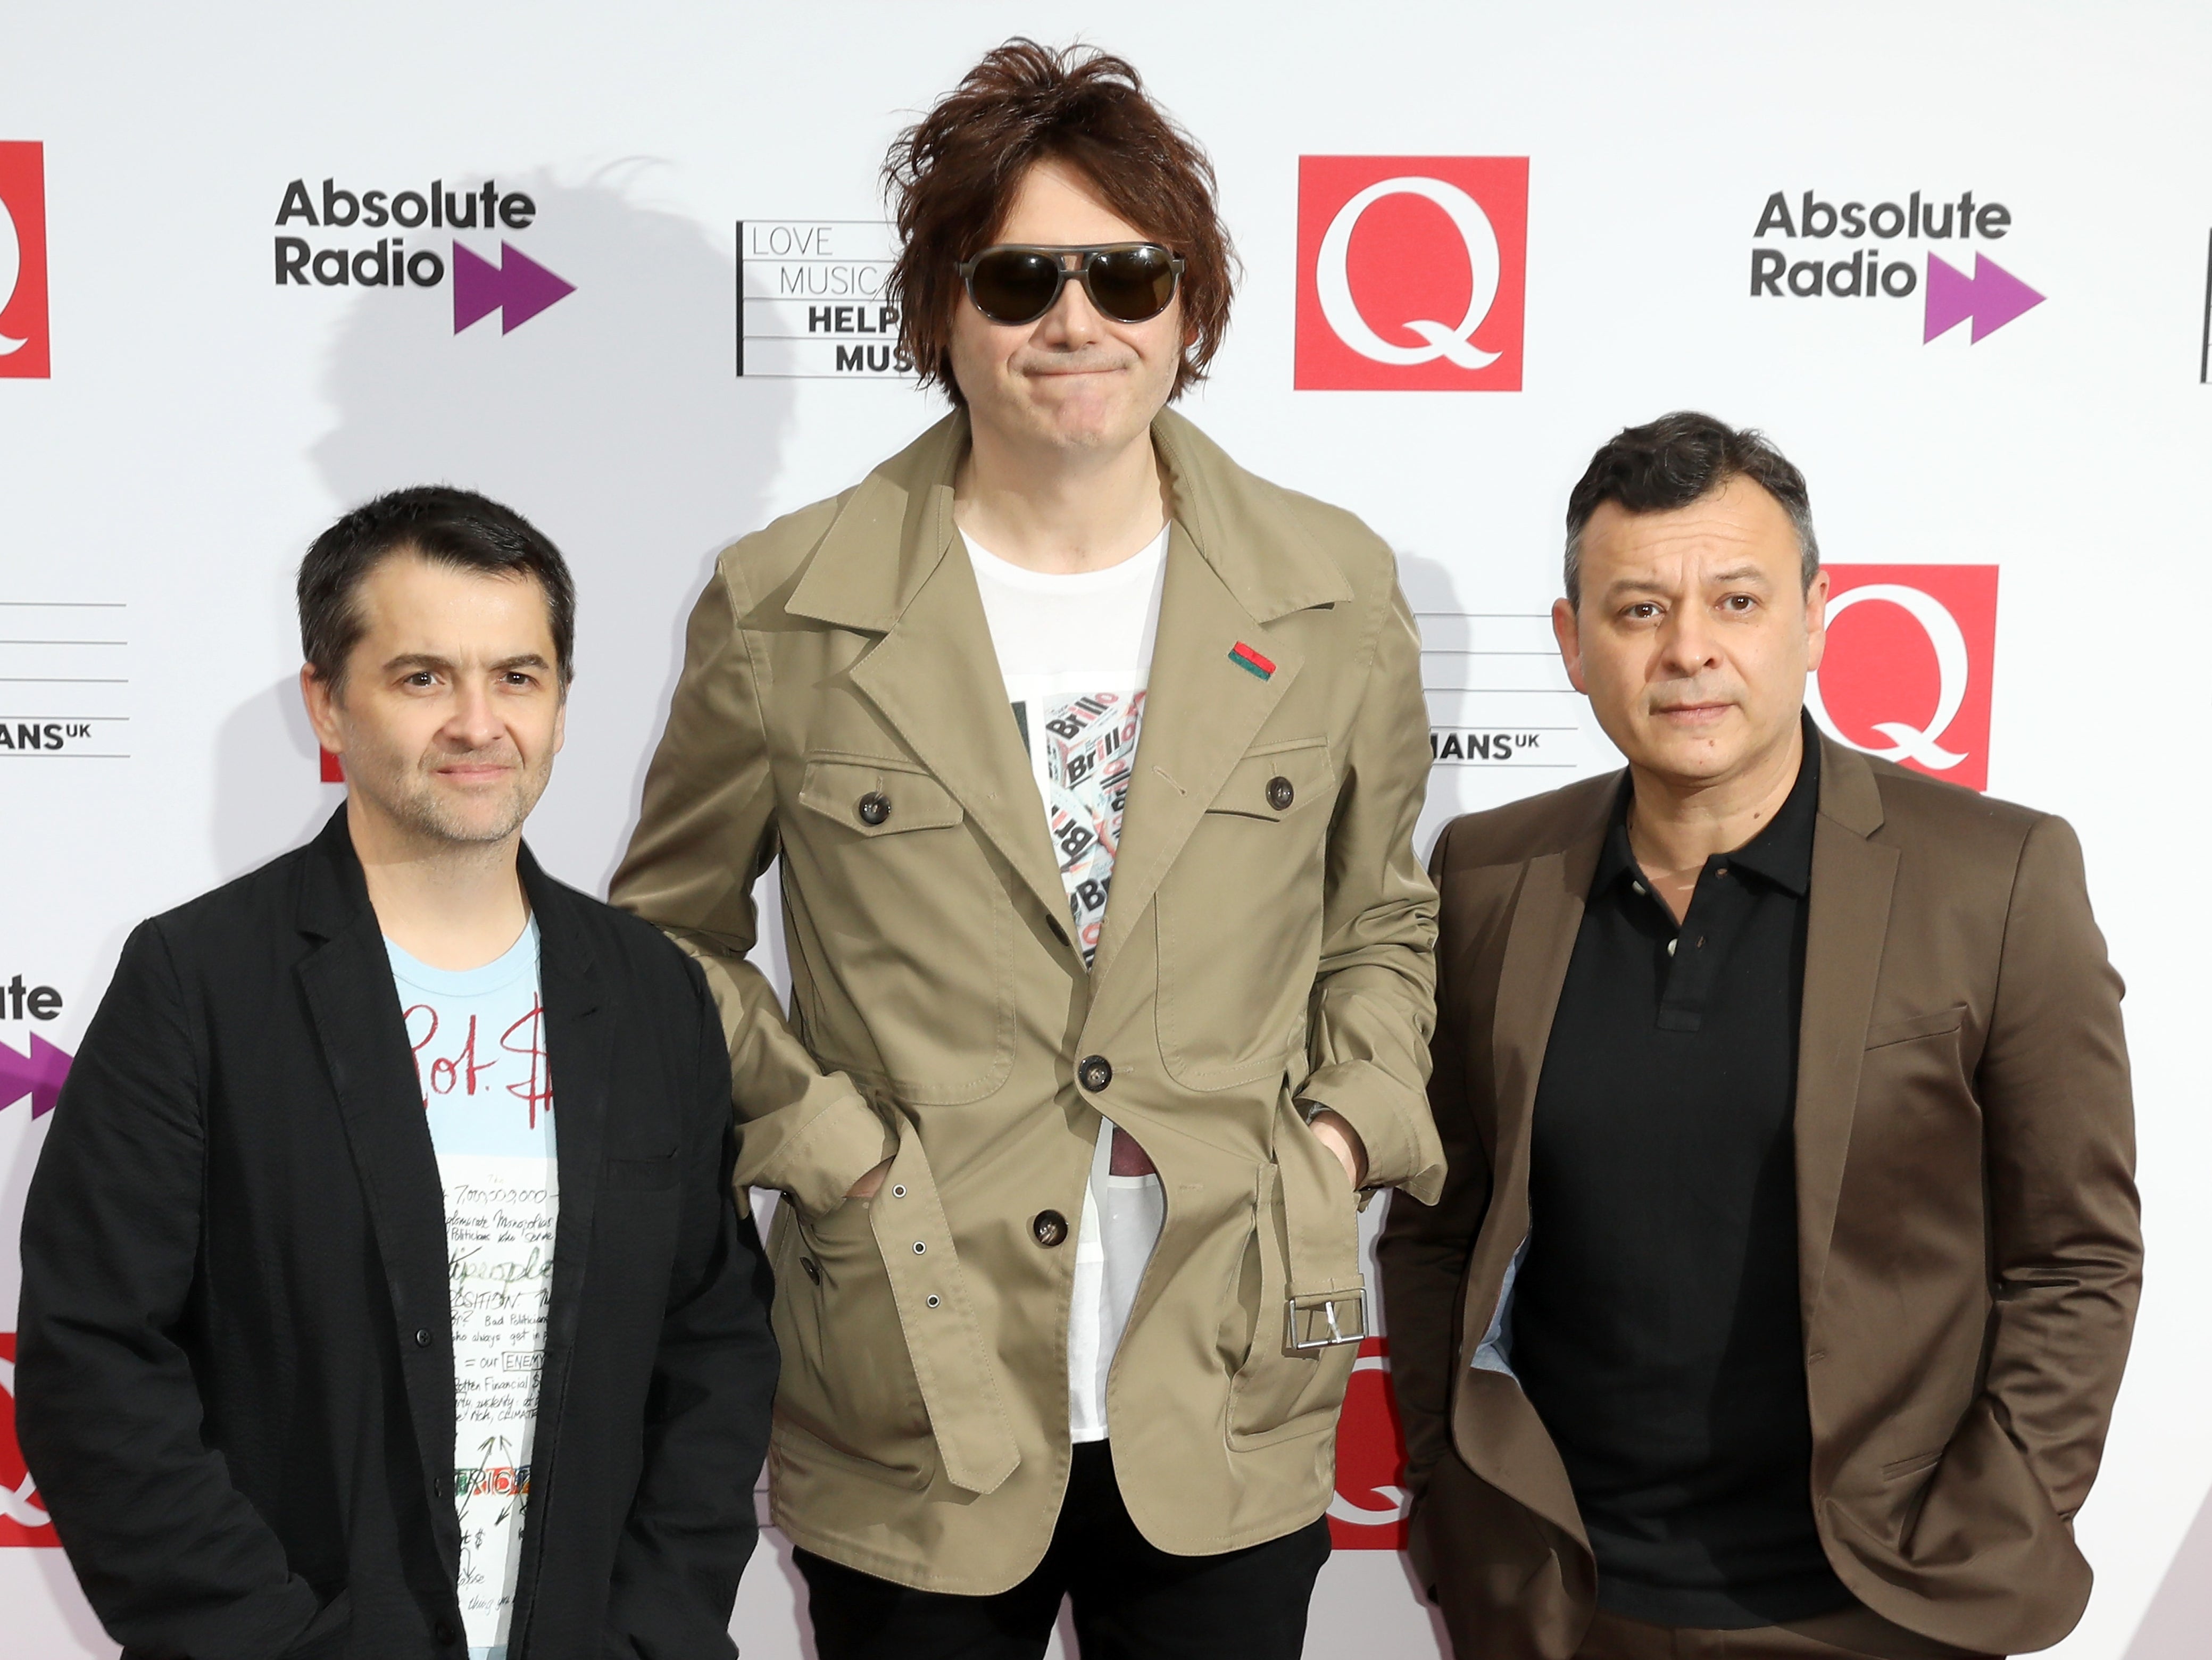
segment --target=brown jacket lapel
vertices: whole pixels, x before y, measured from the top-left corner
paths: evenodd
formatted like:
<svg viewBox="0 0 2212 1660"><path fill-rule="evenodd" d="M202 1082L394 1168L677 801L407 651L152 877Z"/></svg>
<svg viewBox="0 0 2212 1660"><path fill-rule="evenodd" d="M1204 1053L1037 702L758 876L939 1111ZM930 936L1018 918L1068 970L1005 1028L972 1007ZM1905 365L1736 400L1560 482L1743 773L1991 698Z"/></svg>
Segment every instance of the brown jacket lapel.
<svg viewBox="0 0 2212 1660"><path fill-rule="evenodd" d="M1492 1100L1496 1119L1492 1205L1472 1263L1460 1353L1467 1360L1477 1354L1504 1294L1505 1278L1529 1233L1528 1176L1534 1105L1556 1009L1614 797L1607 791L1594 797L1592 815L1559 849L1531 857L1523 869L1505 939L1493 1016ZM1564 1466L1533 1409L1517 1387L1496 1372L1470 1371L1455 1396L1454 1440L1469 1467L1577 1540L1583 1538L1578 1512Z"/></svg>
<svg viewBox="0 0 2212 1660"><path fill-rule="evenodd" d="M1819 819L1816 824L1802 991L1795 1121L1801 1300L1809 1332L1824 1275L1850 1136L1866 1036L1887 934L1899 851L1869 839L1884 819L1873 771L1859 753L1822 738Z"/></svg>

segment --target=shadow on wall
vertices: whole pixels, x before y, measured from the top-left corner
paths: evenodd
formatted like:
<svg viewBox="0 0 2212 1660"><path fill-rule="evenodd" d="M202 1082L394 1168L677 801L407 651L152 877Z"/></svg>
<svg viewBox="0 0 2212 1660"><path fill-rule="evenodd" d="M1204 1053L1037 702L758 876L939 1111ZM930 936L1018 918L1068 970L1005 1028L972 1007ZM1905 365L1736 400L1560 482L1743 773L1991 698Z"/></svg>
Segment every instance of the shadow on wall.
<svg viewBox="0 0 2212 1660"><path fill-rule="evenodd" d="M2160 1590L2126 1651L2124 1660L2198 1660L2207 1651L2209 1633L2212 1633L2212 1494L2209 1494L2168 1569Z"/></svg>
<svg viewBox="0 0 2212 1660"><path fill-rule="evenodd" d="M535 221L506 239L574 289L506 334L498 311L455 333L452 273L436 288L377 290L360 295L338 335L325 382L337 423L311 452L334 498L346 507L403 485L441 481L482 491L526 514L563 549L578 582L577 669L565 751L530 831L532 845L554 874L600 893L621 853L679 664L684 623L720 546L763 523L793 409L790 383L735 377L735 262L701 225L640 202L650 164L630 163L574 186L542 177L500 180L535 199ZM242 706L224 726L216 834L225 870L244 869L303 838L338 801L337 789L316 783L315 752L289 683ZM462 231L454 239L486 260L501 259L497 238ZM289 766L298 754L299 781L272 790L269 756Z"/></svg>

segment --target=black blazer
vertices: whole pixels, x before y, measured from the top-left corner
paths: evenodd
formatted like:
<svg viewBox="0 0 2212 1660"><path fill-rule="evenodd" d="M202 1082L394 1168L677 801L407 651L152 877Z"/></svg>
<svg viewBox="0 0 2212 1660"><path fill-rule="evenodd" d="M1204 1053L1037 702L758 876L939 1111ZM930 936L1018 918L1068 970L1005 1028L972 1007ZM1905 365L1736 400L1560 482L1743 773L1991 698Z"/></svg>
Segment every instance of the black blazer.
<svg viewBox="0 0 2212 1660"><path fill-rule="evenodd" d="M313 843L135 930L66 1083L26 1203L16 1385L19 1439L63 1545L108 1633L143 1660L460 1656L453 1371L442 1192L398 996L342 808ZM509 1652L514 1658L726 1656L735 1587L757 1537L753 1494L778 1367L766 1312L771 1289L753 1227L735 1212L726 1044L700 972L653 928L549 879L525 849L520 874L540 930L544 1030L555 1099L560 1209L532 1483Z"/></svg>

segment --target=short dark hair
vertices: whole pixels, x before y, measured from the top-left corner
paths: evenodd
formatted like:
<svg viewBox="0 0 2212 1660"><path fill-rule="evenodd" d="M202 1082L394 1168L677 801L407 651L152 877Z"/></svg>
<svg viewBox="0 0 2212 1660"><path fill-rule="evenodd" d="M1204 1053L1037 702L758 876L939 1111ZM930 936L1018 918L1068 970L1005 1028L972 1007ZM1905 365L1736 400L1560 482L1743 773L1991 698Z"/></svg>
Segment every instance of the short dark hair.
<svg viewBox="0 0 2212 1660"><path fill-rule="evenodd" d="M951 369L951 322L962 290L955 266L992 243L1031 166L1056 160L1082 173L1113 210L1186 260L1179 292L1187 340L1171 397L1203 378L1225 334L1238 262L1218 215L1214 170L1197 142L1146 93L1137 70L1123 58L1089 47L1054 50L1018 37L988 53L951 92L893 142L882 175L902 245L889 282L901 308L901 343L925 385L937 385L957 403L964 401Z"/></svg>
<svg viewBox="0 0 2212 1660"><path fill-rule="evenodd" d="M342 684L346 662L366 627L356 598L361 585L382 560L408 551L433 563L493 575L532 577L544 596L562 686L573 680L574 592L568 568L555 545L518 512L474 492L441 485L413 487L387 493L349 512L314 540L300 566L296 587L303 655L318 676L335 688Z"/></svg>
<svg viewBox="0 0 2212 1660"><path fill-rule="evenodd" d="M1625 428L1599 449L1570 495L1563 578L1569 604L1579 607L1581 536L1599 506L1612 501L1631 514L1670 511L1690 506L1741 476L1759 485L1782 506L1793 525L1800 548L1802 583L1808 589L1820 566L1806 482L1801 471L1756 429L1735 429L1709 415L1679 410L1643 425Z"/></svg>

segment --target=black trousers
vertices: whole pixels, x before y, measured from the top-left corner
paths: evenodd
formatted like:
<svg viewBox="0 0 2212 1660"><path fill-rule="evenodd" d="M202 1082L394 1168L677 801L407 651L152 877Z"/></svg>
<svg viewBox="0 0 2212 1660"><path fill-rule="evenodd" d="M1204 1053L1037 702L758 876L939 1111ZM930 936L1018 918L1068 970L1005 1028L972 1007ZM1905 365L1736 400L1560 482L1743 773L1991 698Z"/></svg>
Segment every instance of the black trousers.
<svg viewBox="0 0 2212 1660"><path fill-rule="evenodd" d="M797 1549L794 1560L808 1583L810 1615L820 1660L1037 1660L1045 1651L1063 1596L1070 1598L1083 1660L1298 1660L1304 1645L1311 1591L1332 1547L1326 1518L1275 1540L1216 1555L1185 1557L1163 1552L1144 1539L1127 1514L1115 1483L1109 1442L1078 1444L1065 1500L1044 1560L1024 1581L997 1596L967 1596L909 1589Z"/></svg>

